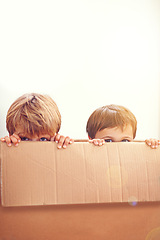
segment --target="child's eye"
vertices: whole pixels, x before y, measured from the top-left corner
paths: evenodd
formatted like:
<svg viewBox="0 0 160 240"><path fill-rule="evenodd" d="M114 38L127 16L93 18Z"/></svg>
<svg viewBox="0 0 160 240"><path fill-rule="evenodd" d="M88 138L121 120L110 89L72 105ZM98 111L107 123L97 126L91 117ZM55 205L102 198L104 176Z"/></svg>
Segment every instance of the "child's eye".
<svg viewBox="0 0 160 240"><path fill-rule="evenodd" d="M129 142L129 140L128 139L124 139L120 142Z"/></svg>
<svg viewBox="0 0 160 240"><path fill-rule="evenodd" d="M42 138L41 137L39 141L49 141L47 138L43 137Z"/></svg>
<svg viewBox="0 0 160 240"><path fill-rule="evenodd" d="M29 141L30 139L26 137L21 137L21 141Z"/></svg>
<svg viewBox="0 0 160 240"><path fill-rule="evenodd" d="M104 139L106 143L107 142L112 142L112 139Z"/></svg>

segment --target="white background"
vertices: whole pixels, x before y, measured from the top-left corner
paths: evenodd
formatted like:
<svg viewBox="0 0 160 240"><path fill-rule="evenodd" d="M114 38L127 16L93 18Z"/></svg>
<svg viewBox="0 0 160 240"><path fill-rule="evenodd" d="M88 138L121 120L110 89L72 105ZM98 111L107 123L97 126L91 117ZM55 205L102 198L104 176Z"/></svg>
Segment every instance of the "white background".
<svg viewBox="0 0 160 240"><path fill-rule="evenodd" d="M8 133L5 128L5 118L9 107L16 98L27 92L36 92L50 95L54 99L58 106L62 116L62 125L60 133L75 138L87 138L86 129L86 124L89 116L98 107L112 103L122 105L130 109L135 115L138 122L137 139L145 139L151 137L160 138L160 24L160 0L59 0L48 0L8 1L1 1L0 12L0 122L0 138Z"/></svg>

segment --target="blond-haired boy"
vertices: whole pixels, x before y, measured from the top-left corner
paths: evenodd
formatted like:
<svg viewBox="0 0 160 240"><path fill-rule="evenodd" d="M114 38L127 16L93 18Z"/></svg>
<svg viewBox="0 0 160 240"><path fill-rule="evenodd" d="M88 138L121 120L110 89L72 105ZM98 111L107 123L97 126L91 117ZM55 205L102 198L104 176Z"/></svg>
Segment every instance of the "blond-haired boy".
<svg viewBox="0 0 160 240"><path fill-rule="evenodd" d="M26 140L35 141L55 141L58 143L57 148L66 148L67 145L74 141L68 137L65 137L59 134L58 133L60 129L61 125L61 115L57 106L53 99L50 96L36 93L31 93L29 94L25 94L21 96L15 101L13 103L10 107L7 113L6 122L6 127L10 135L0 139L1 141L6 142L9 147L13 143L16 147L20 141L28 141Z"/></svg>
<svg viewBox="0 0 160 240"><path fill-rule="evenodd" d="M122 106L118 105L110 104L112 105L107 105L99 108L94 111L89 118L87 123L86 130L87 131L90 142L100 146L104 144L106 142L132 142L134 139L136 135L137 126L137 122L136 118L132 112L128 109ZM147 139L149 140L145 140L146 144L150 146L152 148L157 148L160 143L160 141L155 139Z"/></svg>

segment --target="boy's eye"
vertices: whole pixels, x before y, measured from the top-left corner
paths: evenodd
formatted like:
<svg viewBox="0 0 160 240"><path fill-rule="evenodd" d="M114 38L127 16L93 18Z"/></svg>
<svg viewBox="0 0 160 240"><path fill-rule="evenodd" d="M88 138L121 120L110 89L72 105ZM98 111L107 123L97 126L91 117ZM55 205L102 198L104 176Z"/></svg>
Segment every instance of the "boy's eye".
<svg viewBox="0 0 160 240"><path fill-rule="evenodd" d="M120 142L129 142L129 140L125 139L124 139Z"/></svg>
<svg viewBox="0 0 160 240"><path fill-rule="evenodd" d="M43 137L42 138L41 137L39 141L49 141L47 138Z"/></svg>
<svg viewBox="0 0 160 240"><path fill-rule="evenodd" d="M107 142L112 142L112 139L104 139L106 143Z"/></svg>
<svg viewBox="0 0 160 240"><path fill-rule="evenodd" d="M21 137L21 141L29 141L30 139L26 137Z"/></svg>

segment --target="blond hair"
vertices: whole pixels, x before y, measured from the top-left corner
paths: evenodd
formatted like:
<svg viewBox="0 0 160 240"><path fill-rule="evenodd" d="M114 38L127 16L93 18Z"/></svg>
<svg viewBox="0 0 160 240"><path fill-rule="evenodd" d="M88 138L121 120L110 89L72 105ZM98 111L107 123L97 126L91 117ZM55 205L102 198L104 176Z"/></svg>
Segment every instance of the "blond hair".
<svg viewBox="0 0 160 240"><path fill-rule="evenodd" d="M112 105L107 105L99 108L94 111L89 118L87 123L86 130L88 134L91 139L94 139L97 132L102 130L106 128L121 127L122 131L123 130L125 126L129 124L132 126L133 132L133 137L134 139L136 135L137 125L137 121L133 113L128 109L122 106L111 104Z"/></svg>
<svg viewBox="0 0 160 240"><path fill-rule="evenodd" d="M61 124L61 116L58 108L56 104L53 100L52 98L47 95L44 95L35 93L31 93L29 94L25 94L18 98L10 107L7 113L6 122L6 126L9 133L11 136L15 131L16 133L16 129L20 126L23 131L31 136L34 136L35 134L39 135L43 133L53 135L59 131Z"/></svg>

